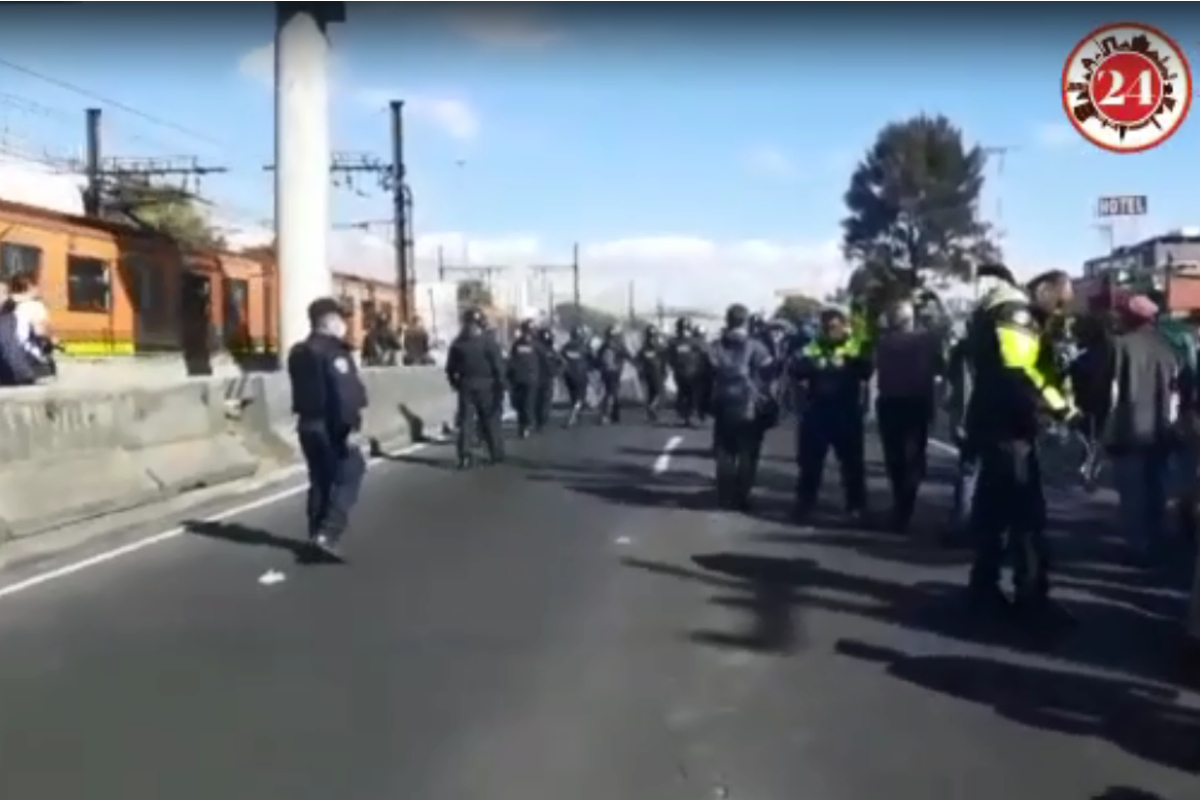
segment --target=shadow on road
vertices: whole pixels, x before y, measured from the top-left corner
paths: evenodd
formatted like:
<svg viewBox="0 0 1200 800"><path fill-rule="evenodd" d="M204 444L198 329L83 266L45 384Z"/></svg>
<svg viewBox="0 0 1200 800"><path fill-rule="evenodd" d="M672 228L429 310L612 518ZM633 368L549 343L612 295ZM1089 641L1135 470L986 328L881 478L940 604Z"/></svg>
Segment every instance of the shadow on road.
<svg viewBox="0 0 1200 800"><path fill-rule="evenodd" d="M1126 787L1110 787L1100 794L1093 797L1091 800L1166 800L1162 796L1143 790Z"/></svg>
<svg viewBox="0 0 1200 800"><path fill-rule="evenodd" d="M183 524L184 530L191 534L211 539L249 547L263 547L291 553L298 564L311 565L330 563L330 559L323 555L304 540L278 536L270 532L236 523L197 521L188 521Z"/></svg>
<svg viewBox="0 0 1200 800"><path fill-rule="evenodd" d="M1178 696L1174 690L1128 681L967 656L912 656L896 650L845 639L835 646L840 655L885 666L888 675L928 690L992 708L1000 716L1023 725L1064 734L1102 739L1137 757L1180 770L1200 773L1200 711L1174 704ZM1101 797L1146 797L1127 790L1113 789Z"/></svg>
<svg viewBox="0 0 1200 800"><path fill-rule="evenodd" d="M807 611L853 615L899 628L935 634L950 639L999 647L1009 651L1046 655L1070 664L1108 670L1180 686L1194 685L1197 676L1187 671L1177 653L1178 625L1175 619L1153 615L1136 606L1115 603L1084 594L1063 597L1060 602L1070 618L1035 621L971 613L960 585L948 581L890 578L832 570L811 557L795 558L728 552L693 556L694 569L627 559L625 566L702 584L715 591L710 603L748 611L747 633L691 632L692 641L724 647L740 647L760 652L790 653L801 639L792 632Z"/></svg>

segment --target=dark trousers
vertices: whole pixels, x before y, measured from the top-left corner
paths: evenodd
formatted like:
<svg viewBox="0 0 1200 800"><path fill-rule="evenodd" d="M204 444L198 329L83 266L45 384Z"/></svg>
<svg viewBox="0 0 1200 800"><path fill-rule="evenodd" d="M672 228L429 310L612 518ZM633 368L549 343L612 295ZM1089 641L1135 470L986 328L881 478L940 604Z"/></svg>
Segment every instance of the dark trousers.
<svg viewBox="0 0 1200 800"><path fill-rule="evenodd" d="M478 448L478 441L481 437L491 460L495 462L504 459L503 440L500 429L500 411L495 390L479 388L464 388L458 392L457 425L457 454L460 461L473 458Z"/></svg>
<svg viewBox="0 0 1200 800"><path fill-rule="evenodd" d="M659 409L661 405L664 392L664 383L661 376L654 376L652 377L643 379L644 397L647 415L652 421L657 419Z"/></svg>
<svg viewBox="0 0 1200 800"><path fill-rule="evenodd" d="M911 518L921 484L925 475L930 418L933 405L932 398L881 398L876 401L876 414L886 470L893 497L893 513L897 524L906 525Z"/></svg>
<svg viewBox="0 0 1200 800"><path fill-rule="evenodd" d="M542 429L549 423L553 406L554 388L554 380L550 379L538 383L535 402L534 415L535 428Z"/></svg>
<svg viewBox="0 0 1200 800"><path fill-rule="evenodd" d="M309 485L306 501L306 512L309 538L324 535L335 541L341 537L349 523L349 516L357 500L366 469L366 463L359 448L348 445L346 437L332 438L325 430L301 428L298 432L299 443L307 466Z"/></svg>
<svg viewBox="0 0 1200 800"><path fill-rule="evenodd" d="M823 479L824 467L828 452L832 450L839 465L846 507L851 511L860 511L865 507L866 495L863 422L858 409L834 409L810 408L802 416L797 429L797 458L799 469L796 497L798 506L805 510L815 506Z"/></svg>
<svg viewBox="0 0 1200 800"><path fill-rule="evenodd" d="M1042 601L1048 595L1049 552L1044 530L1046 511L1038 453L1034 443L1023 441L983 443L977 451L978 474L971 512L971 530L976 549L975 561L971 571L971 587L978 592L990 592L998 587L1006 549L1012 559L1014 594L1021 600Z"/></svg>
<svg viewBox="0 0 1200 800"><path fill-rule="evenodd" d="M756 479L765 429L759 421L730 420L718 416L714 422L713 433L716 470L716 487L718 503L722 508L746 508Z"/></svg>
<svg viewBox="0 0 1200 800"><path fill-rule="evenodd" d="M523 434L532 429L536 420L537 388L535 384L519 383L514 382L510 388L510 401L516 414L518 430Z"/></svg>
<svg viewBox="0 0 1200 800"><path fill-rule="evenodd" d="M600 406L601 420L613 423L619 423L621 419L620 386L621 382L621 373L603 372L600 375L602 392Z"/></svg>
<svg viewBox="0 0 1200 800"><path fill-rule="evenodd" d="M676 373L674 377L676 386L675 405L676 412L682 422L689 424L697 413L697 389L698 383L694 375L681 375Z"/></svg>
<svg viewBox="0 0 1200 800"><path fill-rule="evenodd" d="M567 395L570 408L567 424L572 425L577 421L579 413L586 407L589 384L589 378L587 374L569 374L564 374L564 385Z"/></svg>

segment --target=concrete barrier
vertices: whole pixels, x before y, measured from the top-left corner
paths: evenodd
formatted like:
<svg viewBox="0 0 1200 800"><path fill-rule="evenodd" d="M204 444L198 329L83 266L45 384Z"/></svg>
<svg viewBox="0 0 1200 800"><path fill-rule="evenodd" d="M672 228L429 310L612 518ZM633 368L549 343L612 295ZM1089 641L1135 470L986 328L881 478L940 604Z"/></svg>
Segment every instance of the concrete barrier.
<svg viewBox="0 0 1200 800"><path fill-rule="evenodd" d="M125 387L103 390L56 386L4 390L0 401L0 541L25 537L73 523L272 470L299 459L286 374L272 373L226 378L184 379L168 385ZM384 445L412 441L453 418L453 400L440 369L402 367L363 370L371 403L364 420L364 435Z"/></svg>

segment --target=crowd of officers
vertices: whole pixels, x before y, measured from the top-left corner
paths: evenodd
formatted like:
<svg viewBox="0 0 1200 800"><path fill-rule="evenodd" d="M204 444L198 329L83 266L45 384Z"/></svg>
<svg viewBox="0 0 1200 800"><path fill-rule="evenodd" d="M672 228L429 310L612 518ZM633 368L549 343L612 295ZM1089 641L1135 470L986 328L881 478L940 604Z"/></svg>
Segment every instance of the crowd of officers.
<svg viewBox="0 0 1200 800"><path fill-rule="evenodd" d="M584 326L575 326L561 345L556 344L553 329L522 321L510 346L505 353L482 311L470 308L464 313L461 332L448 349L445 371L449 382L459 399L456 423L458 466L465 470L485 462L479 451L485 451L486 464L505 460L501 423L506 397L515 415L518 436L524 439L547 428L557 388L560 382L567 400L566 428L578 425L589 411L600 425L618 424L622 421L621 384L628 365L633 365L641 381L646 412L651 421L658 421L667 393L667 379L670 374L675 384L675 408L682 422L691 427L708 415L710 371L707 340L703 332L682 318L675 326L675 335L667 339L652 325L645 330L639 347L632 353L623 332L614 324L595 339Z"/></svg>
<svg viewBox="0 0 1200 800"><path fill-rule="evenodd" d="M1045 502L1040 447L1048 428L1104 441L1116 457L1146 456L1135 464L1141 475L1179 414L1179 396L1195 394L1196 382L1155 336L1142 333L1154 310L1135 298L1106 320L1098 339L1124 336L1117 357L1097 343L1084 350L1063 354L1071 284L1065 273L1050 272L1023 286L1007 275L985 291L953 345L918 324L915 306L907 300L892 304L878 326L869 330L864 317L830 308L820 314L816 325L784 334L736 303L727 310L723 330L713 339L683 318L669 337L649 325L633 353L615 325L595 340L580 326L559 347L551 329L524 322L506 354L481 311L467 309L444 370L457 398L457 453L460 469L479 465L481 442L489 464L505 460L501 421L506 397L514 410L519 437L534 435L548 426L557 382L561 380L568 402L566 426L576 426L590 409L600 424L620 423L622 379L629 364L635 367L648 420L659 422L671 377L678 422L689 427L711 419L718 502L725 509L748 510L764 436L787 412L796 416L795 516L806 520L814 513L827 457L831 450L839 467L846 514L857 520L867 512L864 442L867 417L874 410L892 492L892 523L899 531L909 526L924 473L929 434L940 409L947 408L962 467L976 476L961 504L969 510L965 528L975 552L967 594L977 608L1036 615L1051 609ZM288 356L300 437L311 480L308 502L311 540L319 550L334 555L365 468L355 441L366 399L345 336L344 314L333 300L319 300L310 309L314 333ZM1139 489L1137 514L1148 514L1144 475L1131 479ZM1012 562L1012 593L1000 587L1004 560ZM589 402L592 386L598 387L598 403Z"/></svg>

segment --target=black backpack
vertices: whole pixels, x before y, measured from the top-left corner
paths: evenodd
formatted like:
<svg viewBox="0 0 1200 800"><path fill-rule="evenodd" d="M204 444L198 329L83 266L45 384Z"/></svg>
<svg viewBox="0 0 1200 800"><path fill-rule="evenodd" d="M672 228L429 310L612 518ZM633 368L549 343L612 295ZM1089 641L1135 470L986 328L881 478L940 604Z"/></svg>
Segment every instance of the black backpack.
<svg viewBox="0 0 1200 800"><path fill-rule="evenodd" d="M731 421L750 422L758 419L762 413L765 398L752 372L753 346L748 340L735 344L722 342L713 348L711 359L713 384L712 407L716 413Z"/></svg>
<svg viewBox="0 0 1200 800"><path fill-rule="evenodd" d="M36 373L26 352L17 335L17 322L15 312L16 305L10 298L0 308L0 385L5 386L33 385L36 381Z"/></svg>

